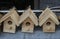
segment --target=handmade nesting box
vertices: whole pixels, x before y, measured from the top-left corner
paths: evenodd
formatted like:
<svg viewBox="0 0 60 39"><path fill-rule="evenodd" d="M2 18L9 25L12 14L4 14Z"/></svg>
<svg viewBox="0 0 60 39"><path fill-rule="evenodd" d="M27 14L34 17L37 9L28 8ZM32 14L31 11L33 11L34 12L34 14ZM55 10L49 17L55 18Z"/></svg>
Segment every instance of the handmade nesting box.
<svg viewBox="0 0 60 39"><path fill-rule="evenodd" d="M6 14L1 18L0 23L4 21L3 26L3 32L15 33L16 27L17 25L18 27L18 22L19 16L16 11L15 8L13 8L9 10L11 11Z"/></svg>
<svg viewBox="0 0 60 39"><path fill-rule="evenodd" d="M30 6L20 17L19 25L20 24L22 23L22 32L27 32L32 33L34 30L34 25L38 25L38 21L37 18L30 8Z"/></svg>
<svg viewBox="0 0 60 39"><path fill-rule="evenodd" d="M55 32L55 25L57 24L58 26L59 22L56 15L48 8L46 8L39 17L39 25L42 26L43 26L43 32Z"/></svg>

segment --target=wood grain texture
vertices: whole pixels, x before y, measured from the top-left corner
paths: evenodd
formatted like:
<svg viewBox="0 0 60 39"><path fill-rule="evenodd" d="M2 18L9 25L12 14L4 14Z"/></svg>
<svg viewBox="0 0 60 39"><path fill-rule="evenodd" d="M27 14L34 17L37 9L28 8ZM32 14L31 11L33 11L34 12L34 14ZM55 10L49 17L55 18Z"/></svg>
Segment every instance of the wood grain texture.
<svg viewBox="0 0 60 39"><path fill-rule="evenodd" d="M40 14L39 19L39 25L42 26L45 21L46 23L46 20L50 18L53 22L54 21L55 24L59 25L59 22L55 13L53 13L48 7Z"/></svg>
<svg viewBox="0 0 60 39"><path fill-rule="evenodd" d="M17 26L19 25L18 20L19 22L19 16L14 7L11 9L10 8L10 12L9 12L3 16L0 20L0 23L4 21L9 17L11 17L12 20L13 18L13 20Z"/></svg>
<svg viewBox="0 0 60 39"><path fill-rule="evenodd" d="M43 32L55 32L55 23L50 19L48 19L43 25Z"/></svg>
<svg viewBox="0 0 60 39"><path fill-rule="evenodd" d="M22 24L22 32L26 32L33 33L34 29L34 24L30 18L28 18L25 20L24 21ZM29 23L31 24L26 25L26 23L30 22Z"/></svg>
<svg viewBox="0 0 60 39"><path fill-rule="evenodd" d="M16 29L16 26L14 22L11 18L9 18L5 20L4 23L3 28L3 32L15 33ZM10 21L13 23L11 24L7 23Z"/></svg>
<svg viewBox="0 0 60 39"><path fill-rule="evenodd" d="M24 13L20 16L19 23L20 24L28 17L29 17L37 27L38 24L38 19L36 15L35 16L35 12L34 14L30 7L26 10L24 11L26 12L22 12Z"/></svg>

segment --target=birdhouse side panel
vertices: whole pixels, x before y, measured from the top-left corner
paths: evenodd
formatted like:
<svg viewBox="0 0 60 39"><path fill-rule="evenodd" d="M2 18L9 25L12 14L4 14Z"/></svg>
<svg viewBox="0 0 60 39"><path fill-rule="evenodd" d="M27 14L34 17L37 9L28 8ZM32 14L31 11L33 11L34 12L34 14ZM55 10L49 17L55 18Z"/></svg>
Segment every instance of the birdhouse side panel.
<svg viewBox="0 0 60 39"><path fill-rule="evenodd" d="M3 32L15 33L16 27L14 21L10 18L9 18L4 21Z"/></svg>
<svg viewBox="0 0 60 39"><path fill-rule="evenodd" d="M22 24L22 32L28 32L32 33L34 28L34 23L29 19L31 18L28 18L25 20L24 21Z"/></svg>
<svg viewBox="0 0 60 39"><path fill-rule="evenodd" d="M48 19L43 25L43 32L55 32L55 23L50 19Z"/></svg>

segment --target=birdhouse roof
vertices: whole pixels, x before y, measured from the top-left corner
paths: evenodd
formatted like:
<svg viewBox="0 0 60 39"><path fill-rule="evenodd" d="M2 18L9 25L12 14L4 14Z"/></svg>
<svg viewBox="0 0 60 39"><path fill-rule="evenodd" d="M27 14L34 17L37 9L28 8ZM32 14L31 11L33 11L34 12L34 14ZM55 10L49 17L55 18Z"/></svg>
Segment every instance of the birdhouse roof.
<svg viewBox="0 0 60 39"><path fill-rule="evenodd" d="M50 10L51 9L47 7L42 13L41 15L40 13L39 20L39 25L42 26L47 20L48 19L50 18L52 21L58 25L59 23L59 22L56 15L55 14L55 13Z"/></svg>
<svg viewBox="0 0 60 39"><path fill-rule="evenodd" d="M29 17L35 25L38 25L38 20L35 14L35 12L34 14L30 7L28 9L24 11L24 13L20 16L19 23L20 24L25 20L27 20L25 19Z"/></svg>
<svg viewBox="0 0 60 39"><path fill-rule="evenodd" d="M11 20L12 18L14 22L18 27L19 23L18 25L19 16L16 11L14 6L12 9L11 8L7 14L6 14L0 19L0 23L4 21L8 18L11 17Z"/></svg>

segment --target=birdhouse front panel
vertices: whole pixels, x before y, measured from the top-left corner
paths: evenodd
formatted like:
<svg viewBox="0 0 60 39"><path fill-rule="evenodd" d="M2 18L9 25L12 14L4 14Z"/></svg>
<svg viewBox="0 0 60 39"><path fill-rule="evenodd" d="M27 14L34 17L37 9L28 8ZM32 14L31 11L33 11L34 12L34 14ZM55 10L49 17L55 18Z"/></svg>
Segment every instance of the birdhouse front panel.
<svg viewBox="0 0 60 39"><path fill-rule="evenodd" d="M34 28L34 24L30 18L28 18L25 20L24 21L22 24L22 32L28 32L32 33Z"/></svg>
<svg viewBox="0 0 60 39"><path fill-rule="evenodd" d="M50 19L46 20L46 21L43 25L43 32L55 32L55 23Z"/></svg>
<svg viewBox="0 0 60 39"><path fill-rule="evenodd" d="M16 27L14 22L10 17L4 21L3 32L15 33Z"/></svg>

